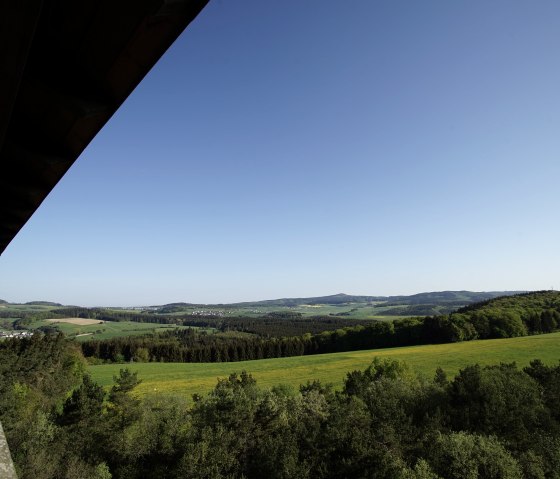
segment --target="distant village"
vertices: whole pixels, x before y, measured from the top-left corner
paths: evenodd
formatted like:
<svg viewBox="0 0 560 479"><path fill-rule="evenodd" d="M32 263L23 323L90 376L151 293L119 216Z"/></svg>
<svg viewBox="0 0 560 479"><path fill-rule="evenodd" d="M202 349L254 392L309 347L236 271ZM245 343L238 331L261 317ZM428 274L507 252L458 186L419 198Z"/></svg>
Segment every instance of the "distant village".
<svg viewBox="0 0 560 479"><path fill-rule="evenodd" d="M19 331L0 331L0 338L25 338L30 337L33 335L33 331L26 330L23 330Z"/></svg>
<svg viewBox="0 0 560 479"><path fill-rule="evenodd" d="M224 311L220 310L197 310L192 312L191 311L191 316L205 316L218 317L222 317L225 315Z"/></svg>

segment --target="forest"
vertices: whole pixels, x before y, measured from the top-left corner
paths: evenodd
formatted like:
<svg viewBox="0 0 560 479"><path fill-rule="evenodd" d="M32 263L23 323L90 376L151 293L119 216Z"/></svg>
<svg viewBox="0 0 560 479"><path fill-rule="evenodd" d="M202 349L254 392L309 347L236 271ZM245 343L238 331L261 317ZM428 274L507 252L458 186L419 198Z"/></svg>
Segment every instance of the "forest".
<svg viewBox="0 0 560 479"><path fill-rule="evenodd" d="M133 337L122 337L104 340L89 340L81 343L83 355L94 360L117 362L139 361L178 362L225 362L315 354L427 344L447 343L480 339L505 338L553 332L560 327L560 293L552 291L543 291L496 298L462 308L452 314L399 319L388 321L360 322L356 324L311 332L290 336L279 336L280 332L293 333L295 322L303 329L307 322L309 329L314 323L312 319L273 317L262 319L261 328L271 327L279 333L273 337L264 334L223 336L197 332L193 329L183 330ZM245 322L238 320L227 323L230 328L241 325L240 331L252 330L246 326L259 324L260 319L248 318ZM330 318L323 318L321 325L340 326L335 322L329 324Z"/></svg>
<svg viewBox="0 0 560 479"><path fill-rule="evenodd" d="M364 371L350 371L340 392L315 380L295 389L280 385L263 391L247 371L220 379L209 394L191 398L172 396L135 397L134 390L142 379L123 368L106 391L89 378L84 360L76 343L58 335L35 335L30 339L0 341L0 415L20 478L111 479L174 478L328 478L441 479L502 478L556 479L560 477L560 365L545 365L537 359L522 370L513 363L482 367L475 364L462 369L456 377L448 379L440 368L428 379L414 375L405 364L396 361L375 359Z"/></svg>

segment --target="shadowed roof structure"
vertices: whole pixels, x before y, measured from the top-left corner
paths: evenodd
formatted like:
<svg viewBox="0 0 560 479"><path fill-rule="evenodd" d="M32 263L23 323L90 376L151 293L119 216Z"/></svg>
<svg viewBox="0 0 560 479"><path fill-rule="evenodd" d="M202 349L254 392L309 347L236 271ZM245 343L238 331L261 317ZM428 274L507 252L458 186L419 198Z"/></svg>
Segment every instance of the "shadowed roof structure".
<svg viewBox="0 0 560 479"><path fill-rule="evenodd" d="M163 54L206 4L208 0L5 0L0 6L0 255L85 148Z"/></svg>

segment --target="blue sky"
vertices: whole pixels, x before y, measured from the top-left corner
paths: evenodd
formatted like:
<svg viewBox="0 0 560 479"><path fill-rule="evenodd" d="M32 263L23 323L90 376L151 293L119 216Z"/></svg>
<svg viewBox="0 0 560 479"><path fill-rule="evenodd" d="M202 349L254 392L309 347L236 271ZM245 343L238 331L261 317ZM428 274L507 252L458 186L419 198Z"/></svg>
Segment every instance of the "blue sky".
<svg viewBox="0 0 560 479"><path fill-rule="evenodd" d="M172 302L224 302L339 293L387 295L451 289L488 290L528 290L560 287L559 222L560 132L560 4L556 1L448 1L213 0L177 41L86 150L0 258L0 298L20 302L41 299L81 305L136 305Z"/></svg>

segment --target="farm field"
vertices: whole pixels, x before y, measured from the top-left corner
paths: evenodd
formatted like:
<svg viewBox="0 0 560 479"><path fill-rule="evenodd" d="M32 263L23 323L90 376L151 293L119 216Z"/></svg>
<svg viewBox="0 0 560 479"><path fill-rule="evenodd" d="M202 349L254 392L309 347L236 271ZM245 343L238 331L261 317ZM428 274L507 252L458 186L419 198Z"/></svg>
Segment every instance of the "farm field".
<svg viewBox="0 0 560 479"><path fill-rule="evenodd" d="M152 323L143 323L127 321L116 322L114 321L104 321L76 318L77 321L71 321L65 318L40 321L33 324L33 328L47 325L54 326L69 337L74 337L78 340L97 339L108 339L123 336L128 336L146 334L152 332L159 332L186 328L181 326Z"/></svg>
<svg viewBox="0 0 560 479"><path fill-rule="evenodd" d="M462 367L476 362L482 365L516 361L518 365L524 366L537 357L547 364L556 364L560 359L560 332L548 334L505 339L498 339L446 344L417 346L327 354L231 363L147 363L99 365L88 367L93 379L103 386L109 386L119 370L126 367L137 372L142 382L136 390L141 395L164 393L187 395L206 393L215 386L217 378L245 370L253 375L260 386L265 388L280 384L288 384L295 387L314 379L340 387L347 372L358 369L365 369L376 356L404 361L416 372L431 378L438 366L442 367L449 376L455 375Z"/></svg>
<svg viewBox="0 0 560 479"><path fill-rule="evenodd" d="M84 318L60 318L56 319L47 319L46 321L53 324L58 323L67 323L75 325L82 326L98 324L102 324L105 322L101 320L88 319Z"/></svg>

